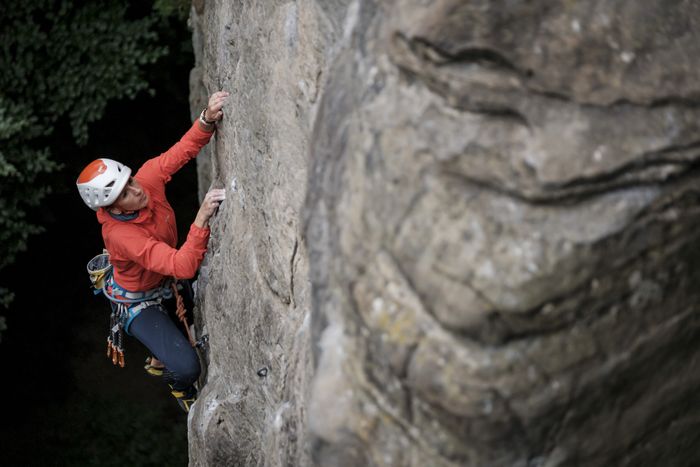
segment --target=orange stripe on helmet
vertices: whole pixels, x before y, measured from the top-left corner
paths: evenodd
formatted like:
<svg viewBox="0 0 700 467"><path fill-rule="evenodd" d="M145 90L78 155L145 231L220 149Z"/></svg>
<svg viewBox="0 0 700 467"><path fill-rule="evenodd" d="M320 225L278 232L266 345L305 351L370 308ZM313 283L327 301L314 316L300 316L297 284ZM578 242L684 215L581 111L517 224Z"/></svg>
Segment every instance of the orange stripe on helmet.
<svg viewBox="0 0 700 467"><path fill-rule="evenodd" d="M80 174L77 183L86 183L103 173L107 170L107 166L105 164L101 159L97 159L92 162L87 166L83 170Z"/></svg>

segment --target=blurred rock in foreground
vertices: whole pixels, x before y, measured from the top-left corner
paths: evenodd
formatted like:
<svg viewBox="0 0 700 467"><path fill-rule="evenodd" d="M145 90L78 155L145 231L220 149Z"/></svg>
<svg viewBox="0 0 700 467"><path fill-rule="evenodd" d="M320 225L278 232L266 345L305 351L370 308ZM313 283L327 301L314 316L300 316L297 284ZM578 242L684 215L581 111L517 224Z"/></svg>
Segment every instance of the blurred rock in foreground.
<svg viewBox="0 0 700 467"><path fill-rule="evenodd" d="M341 466L684 466L700 463L695 447L700 440L699 288L700 274L700 0L620 0L564 1L448 0L216 1L196 1L191 18L197 62L191 76L193 116L201 112L208 94L222 88L233 93L215 141L199 160L201 194L213 183L226 186L228 197L212 227L210 250L199 279L199 333L209 334L206 384L190 418L190 465Z"/></svg>

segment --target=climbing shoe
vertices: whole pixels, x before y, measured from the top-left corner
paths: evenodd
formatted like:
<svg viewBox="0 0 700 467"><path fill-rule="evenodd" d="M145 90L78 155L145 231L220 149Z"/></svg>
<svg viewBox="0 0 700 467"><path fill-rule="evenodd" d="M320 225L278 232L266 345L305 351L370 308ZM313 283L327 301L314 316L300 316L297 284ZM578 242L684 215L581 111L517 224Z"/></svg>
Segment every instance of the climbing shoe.
<svg viewBox="0 0 700 467"><path fill-rule="evenodd" d="M146 363L144 367L145 371L150 375L155 376L163 376L164 366L158 367L151 365L153 357L148 357L145 362Z"/></svg>
<svg viewBox="0 0 700 467"><path fill-rule="evenodd" d="M173 389L172 385L169 385L171 389L171 393L175 398L177 402L180 407L185 413L189 413L191 407L196 400L197 393L196 389L192 386L184 391Z"/></svg>

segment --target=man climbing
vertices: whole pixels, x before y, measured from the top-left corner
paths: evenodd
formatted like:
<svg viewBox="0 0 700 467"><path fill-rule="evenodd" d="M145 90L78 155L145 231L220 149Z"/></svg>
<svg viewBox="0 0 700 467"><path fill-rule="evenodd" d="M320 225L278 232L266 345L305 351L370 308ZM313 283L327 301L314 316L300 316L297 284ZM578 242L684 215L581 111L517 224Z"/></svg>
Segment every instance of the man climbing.
<svg viewBox="0 0 700 467"><path fill-rule="evenodd" d="M220 91L211 95L207 106L179 142L159 156L145 162L133 177L130 169L119 162L104 158L93 161L82 171L77 180L77 187L84 202L97 212L97 219L102 225L102 234L111 267L100 287L112 304L112 320L107 354L123 366L122 332L132 335L148 348L153 356L147 360L146 370L153 374L162 374L179 404L187 413L196 397L195 383L200 373L200 364L190 336L190 342L170 318L164 304L174 294L176 299L169 302L179 303L178 316L182 316L185 311L178 291L186 292L189 284L182 281L194 277L206 252L209 233L209 220L225 197L224 189L212 189L206 195L182 246L176 250L177 238L175 215L165 195L165 185L184 164L195 157L209 141L223 115L223 106L229 96L228 92Z"/></svg>

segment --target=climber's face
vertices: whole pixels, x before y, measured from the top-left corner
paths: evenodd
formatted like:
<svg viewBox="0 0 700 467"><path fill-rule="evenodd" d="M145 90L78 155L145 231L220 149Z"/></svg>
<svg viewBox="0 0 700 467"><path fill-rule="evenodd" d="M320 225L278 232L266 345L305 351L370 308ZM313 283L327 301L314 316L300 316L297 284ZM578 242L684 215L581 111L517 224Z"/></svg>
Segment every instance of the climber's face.
<svg viewBox="0 0 700 467"><path fill-rule="evenodd" d="M139 182L132 177L129 180L117 199L112 206L113 210L117 210L123 213L129 213L146 207L149 199L147 194Z"/></svg>

